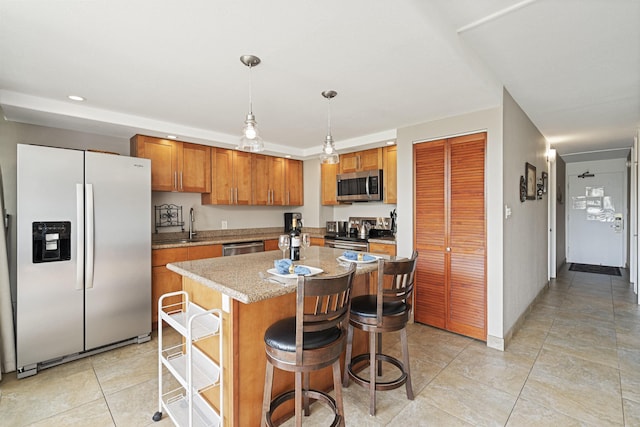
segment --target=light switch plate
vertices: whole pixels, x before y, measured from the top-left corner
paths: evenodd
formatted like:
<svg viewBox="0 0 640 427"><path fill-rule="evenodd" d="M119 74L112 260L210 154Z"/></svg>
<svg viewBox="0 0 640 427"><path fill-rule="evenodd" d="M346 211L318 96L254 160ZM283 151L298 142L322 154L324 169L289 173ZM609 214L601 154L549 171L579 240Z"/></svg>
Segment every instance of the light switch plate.
<svg viewBox="0 0 640 427"><path fill-rule="evenodd" d="M228 225L226 220L222 220L221 223L221 229L225 230L226 228L227 230Z"/></svg>

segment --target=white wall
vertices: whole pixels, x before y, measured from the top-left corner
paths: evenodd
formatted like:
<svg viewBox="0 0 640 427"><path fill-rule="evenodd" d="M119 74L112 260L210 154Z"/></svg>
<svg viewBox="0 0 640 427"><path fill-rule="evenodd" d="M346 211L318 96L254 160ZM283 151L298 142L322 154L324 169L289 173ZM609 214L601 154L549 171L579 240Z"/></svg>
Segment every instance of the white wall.
<svg viewBox="0 0 640 427"><path fill-rule="evenodd" d="M487 242L487 327L488 333L487 346L503 349L504 345L503 340L503 248L502 212L503 194L502 164L503 160L502 137L502 108L498 107L399 129L397 141L398 149L398 231L396 237L399 254L410 254L413 249L414 224L413 217L414 202L413 144L420 142L464 134L486 131L487 136L485 192L486 196Z"/></svg>
<svg viewBox="0 0 640 427"><path fill-rule="evenodd" d="M512 216L504 221L504 332L508 333L548 281L548 193L540 200L529 200L521 203L519 197L520 176L525 175L525 162L529 162L536 167L536 178L540 177L543 170L548 172L547 159L547 143L543 136L505 89L503 102L504 126L503 140L504 156L504 203L511 208Z"/></svg>

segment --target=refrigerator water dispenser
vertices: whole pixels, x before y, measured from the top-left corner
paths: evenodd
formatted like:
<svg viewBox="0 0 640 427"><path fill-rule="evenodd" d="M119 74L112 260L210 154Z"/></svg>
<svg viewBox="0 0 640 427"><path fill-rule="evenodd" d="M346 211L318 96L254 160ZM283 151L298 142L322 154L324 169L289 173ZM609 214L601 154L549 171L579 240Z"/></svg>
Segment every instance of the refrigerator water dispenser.
<svg viewBox="0 0 640 427"><path fill-rule="evenodd" d="M64 261L71 259L71 224L68 220L58 222L32 222L32 256L33 263Z"/></svg>

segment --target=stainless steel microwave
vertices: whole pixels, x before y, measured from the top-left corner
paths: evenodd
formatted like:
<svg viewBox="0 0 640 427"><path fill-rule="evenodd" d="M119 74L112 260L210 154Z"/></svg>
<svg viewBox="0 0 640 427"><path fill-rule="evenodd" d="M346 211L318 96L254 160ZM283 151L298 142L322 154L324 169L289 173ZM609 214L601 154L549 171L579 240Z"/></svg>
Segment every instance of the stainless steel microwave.
<svg viewBox="0 0 640 427"><path fill-rule="evenodd" d="M337 201L379 201L383 200L383 191L382 187L383 177L383 170L372 170L370 171L356 172L339 174L337 177Z"/></svg>

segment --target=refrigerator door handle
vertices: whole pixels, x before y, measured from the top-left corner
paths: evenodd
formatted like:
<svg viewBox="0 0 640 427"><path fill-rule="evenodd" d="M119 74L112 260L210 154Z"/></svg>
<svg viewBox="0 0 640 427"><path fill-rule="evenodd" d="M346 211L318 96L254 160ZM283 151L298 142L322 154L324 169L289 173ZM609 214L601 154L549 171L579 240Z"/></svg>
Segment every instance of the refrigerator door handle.
<svg viewBox="0 0 640 427"><path fill-rule="evenodd" d="M76 230L76 250L77 254L76 275L76 281L75 290L82 290L84 282L84 238L83 234L84 230L84 189L83 184L76 184L76 216L77 220L76 222L77 226Z"/></svg>
<svg viewBox="0 0 640 427"><path fill-rule="evenodd" d="M86 217L86 237L85 241L86 249L86 274L85 289L93 288L94 270L94 249L95 226L94 203L94 199L93 184L86 184L86 192L87 196L86 207L87 214Z"/></svg>

